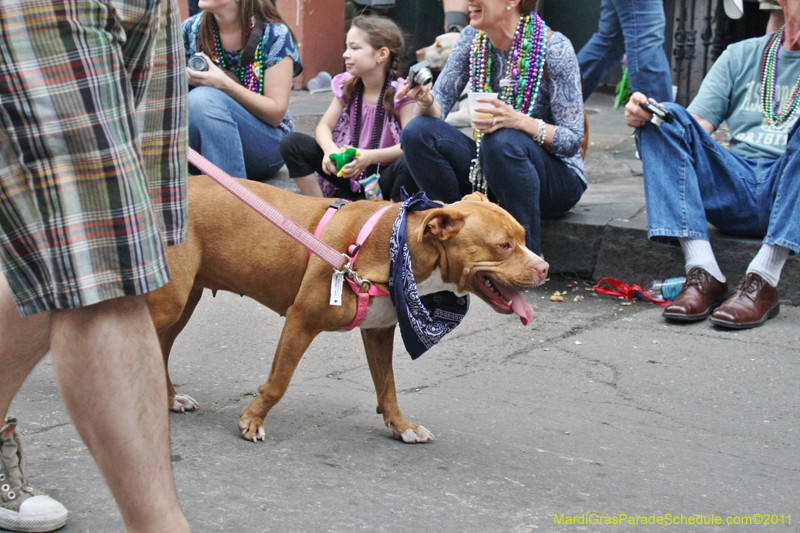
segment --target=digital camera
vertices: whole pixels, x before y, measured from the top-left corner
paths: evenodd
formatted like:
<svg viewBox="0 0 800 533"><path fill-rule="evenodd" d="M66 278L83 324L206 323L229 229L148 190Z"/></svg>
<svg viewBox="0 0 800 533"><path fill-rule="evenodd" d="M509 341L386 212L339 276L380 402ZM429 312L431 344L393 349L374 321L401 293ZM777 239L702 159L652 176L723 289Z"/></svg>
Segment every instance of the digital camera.
<svg viewBox="0 0 800 533"><path fill-rule="evenodd" d="M667 110L651 98L648 102L639 104L641 108L653 114L651 122L657 126L660 126L665 121L671 124L674 120L674 115Z"/></svg>
<svg viewBox="0 0 800 533"><path fill-rule="evenodd" d="M197 71L208 71L208 65L206 60L200 53L196 53L190 57L187 63L188 68Z"/></svg>
<svg viewBox="0 0 800 533"><path fill-rule="evenodd" d="M429 63L427 60L423 60L410 67L406 82L409 89L410 89L418 85L424 86L432 81L433 77L432 73L429 67Z"/></svg>

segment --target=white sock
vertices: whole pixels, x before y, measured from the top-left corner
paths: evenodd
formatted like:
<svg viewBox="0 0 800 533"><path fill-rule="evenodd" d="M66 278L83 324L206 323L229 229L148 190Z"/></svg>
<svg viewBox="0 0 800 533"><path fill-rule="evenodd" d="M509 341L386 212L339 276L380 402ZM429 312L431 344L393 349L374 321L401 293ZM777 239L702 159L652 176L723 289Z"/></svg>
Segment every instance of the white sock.
<svg viewBox="0 0 800 533"><path fill-rule="evenodd" d="M727 281L718 265L709 241L698 239L679 238L679 242L684 253L686 262L685 265L686 272L697 266L701 267L719 281L723 283Z"/></svg>
<svg viewBox="0 0 800 533"><path fill-rule="evenodd" d="M782 246L763 244L758 253L749 265L746 272L749 273L753 272L758 274L768 283L773 287L777 287L782 269L789 254L789 249Z"/></svg>

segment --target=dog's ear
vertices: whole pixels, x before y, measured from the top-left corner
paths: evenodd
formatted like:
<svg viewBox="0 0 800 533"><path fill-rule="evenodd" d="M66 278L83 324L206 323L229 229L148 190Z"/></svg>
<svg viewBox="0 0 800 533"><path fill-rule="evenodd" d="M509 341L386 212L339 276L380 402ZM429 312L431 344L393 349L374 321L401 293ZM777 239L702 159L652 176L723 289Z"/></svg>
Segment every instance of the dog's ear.
<svg viewBox="0 0 800 533"><path fill-rule="evenodd" d="M423 226L423 234L429 234L443 241L450 239L458 233L464 225L464 215L459 211L444 208L434 210L426 216Z"/></svg>
<svg viewBox="0 0 800 533"><path fill-rule="evenodd" d="M482 193L478 192L474 192L467 195L462 198L462 201L466 201L487 202L491 201Z"/></svg>

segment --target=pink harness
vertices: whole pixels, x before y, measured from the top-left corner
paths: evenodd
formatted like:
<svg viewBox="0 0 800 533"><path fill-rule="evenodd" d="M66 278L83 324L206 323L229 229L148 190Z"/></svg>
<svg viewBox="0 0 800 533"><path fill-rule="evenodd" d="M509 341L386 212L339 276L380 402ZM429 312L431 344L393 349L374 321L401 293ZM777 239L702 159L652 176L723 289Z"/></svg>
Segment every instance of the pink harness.
<svg viewBox="0 0 800 533"><path fill-rule="evenodd" d="M347 282L357 296L357 312L352 322L344 330L350 331L359 325L364 319L367 313L370 296L379 296L383 297L390 296L387 292L365 280L369 287L365 292L358 283L350 277L346 277ZM350 268L354 270L356 260L361 247L373 230L381 217L392 205L391 204L382 208L370 217L357 236L356 242L348 247L347 254L350 258ZM313 235L319 240L326 225L331 219L347 201L339 200L333 204L329 206L319 223Z"/></svg>

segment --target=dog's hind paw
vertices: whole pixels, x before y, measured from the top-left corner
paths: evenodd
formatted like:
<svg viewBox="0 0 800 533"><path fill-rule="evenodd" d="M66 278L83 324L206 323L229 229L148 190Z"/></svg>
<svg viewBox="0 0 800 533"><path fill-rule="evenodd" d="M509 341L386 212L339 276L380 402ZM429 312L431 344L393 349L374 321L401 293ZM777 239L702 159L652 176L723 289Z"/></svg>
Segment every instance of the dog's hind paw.
<svg viewBox="0 0 800 533"><path fill-rule="evenodd" d="M400 434L395 437L406 443L422 443L434 440L434 436L432 433L422 426L417 426L416 429L409 429Z"/></svg>
<svg viewBox="0 0 800 533"><path fill-rule="evenodd" d="M170 407L170 411L176 412L180 412L191 411L199 409L199 403L189 396L184 394L176 394L174 398Z"/></svg>

